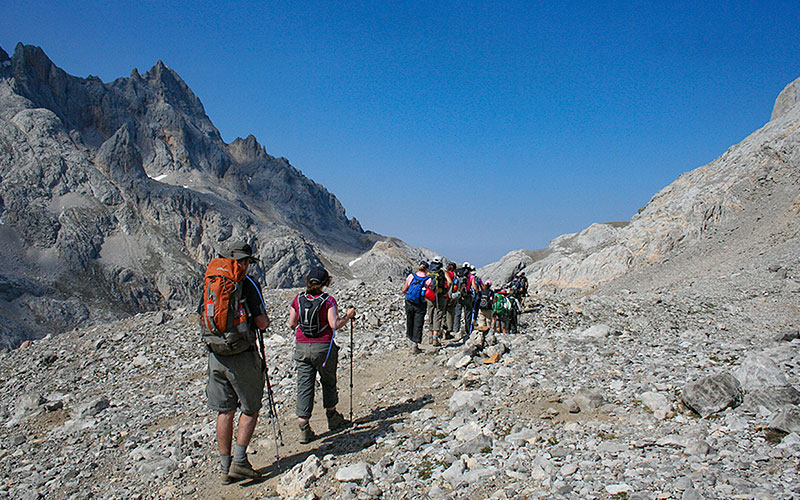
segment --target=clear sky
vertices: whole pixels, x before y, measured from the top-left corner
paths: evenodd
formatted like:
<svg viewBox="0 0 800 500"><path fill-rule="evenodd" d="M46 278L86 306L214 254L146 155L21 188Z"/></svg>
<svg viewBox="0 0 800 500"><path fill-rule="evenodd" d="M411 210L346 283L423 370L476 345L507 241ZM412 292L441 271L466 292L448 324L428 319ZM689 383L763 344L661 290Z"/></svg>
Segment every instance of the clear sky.
<svg viewBox="0 0 800 500"><path fill-rule="evenodd" d="M627 220L657 192L682 173L708 163L768 121L774 99L800 72L800 1L520 2L239 1L228 2L0 0L0 45L10 54L17 42L41 46L56 64L75 76L97 75L105 81L148 70L160 59L177 71L203 102L207 113L227 142L253 133L272 155L282 157L336 195L362 227L440 252L451 259L484 265L517 248L539 249L559 234L580 231L593 222Z"/></svg>

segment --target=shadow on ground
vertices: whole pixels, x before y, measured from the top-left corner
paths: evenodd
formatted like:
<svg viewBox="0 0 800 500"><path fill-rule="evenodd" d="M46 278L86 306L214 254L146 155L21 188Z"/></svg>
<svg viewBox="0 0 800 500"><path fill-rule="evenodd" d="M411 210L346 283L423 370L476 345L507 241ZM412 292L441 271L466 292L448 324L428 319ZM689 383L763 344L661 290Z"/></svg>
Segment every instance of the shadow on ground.
<svg viewBox="0 0 800 500"><path fill-rule="evenodd" d="M432 395L428 394L409 401L375 409L365 416L355 418L356 423L340 430L330 431L320 434L316 440L310 444L316 448L282 457L276 462L259 470L263 475L262 480L239 483L243 487L267 481L284 473L298 464L303 462L311 455L316 455L320 457L330 454L337 455L344 455L357 452L374 444L378 438L385 436L390 430L392 425L402 422L407 415L432 403L434 399Z"/></svg>

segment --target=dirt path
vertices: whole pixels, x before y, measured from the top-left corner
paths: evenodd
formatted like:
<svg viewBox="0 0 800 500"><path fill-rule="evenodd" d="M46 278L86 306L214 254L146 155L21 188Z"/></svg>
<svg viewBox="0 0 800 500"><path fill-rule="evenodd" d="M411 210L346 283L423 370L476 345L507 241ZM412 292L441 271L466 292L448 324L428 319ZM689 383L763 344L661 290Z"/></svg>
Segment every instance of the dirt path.
<svg viewBox="0 0 800 500"><path fill-rule="evenodd" d="M281 460L276 464L273 431L264 407L250 447L250 460L254 467L265 475L261 482L245 481L223 486L216 470L206 471L199 477L196 498L218 498L230 500L274 495L279 476L314 453L321 458L327 455L343 456L362 453L358 460L378 459L364 450L374 444L377 438L388 433L392 425L405 421L412 412L424 407L431 408L438 412L446 407L453 390L450 384L432 384L439 377L446 376L446 370L435 362L430 350L418 355L411 355L404 349L354 359L353 384L353 410L354 426L335 432L329 432L321 405L321 394L318 387L311 423L319 438L306 445L298 444L299 432L294 414L294 400L287 401L279 415L284 444L279 449ZM342 355L339 361L338 376L340 402L337 408L345 417L349 417L350 383L350 360Z"/></svg>

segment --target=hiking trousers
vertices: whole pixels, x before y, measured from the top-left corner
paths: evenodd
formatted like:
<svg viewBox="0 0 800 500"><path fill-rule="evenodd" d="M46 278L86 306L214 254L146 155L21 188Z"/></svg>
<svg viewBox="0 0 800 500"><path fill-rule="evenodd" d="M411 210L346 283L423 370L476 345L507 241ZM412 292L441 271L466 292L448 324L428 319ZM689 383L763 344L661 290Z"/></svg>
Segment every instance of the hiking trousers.
<svg viewBox="0 0 800 500"><path fill-rule="evenodd" d="M417 344L421 344L426 311L426 302L414 303L407 300L405 302L405 306L407 318L407 330L406 335L411 341Z"/></svg>
<svg viewBox="0 0 800 500"><path fill-rule="evenodd" d="M324 367L323 367L330 343L326 342L296 342L294 357L296 368L297 397L296 416L308 420L313 412L316 375L319 374L324 408L334 408L338 403L338 399L336 375L339 349L335 342L331 347L330 354Z"/></svg>
<svg viewBox="0 0 800 500"><path fill-rule="evenodd" d="M472 295L468 294L461 299L456 305L453 328L454 330L458 327L460 330L461 319L463 316L463 334L469 334L472 322L472 306L473 302Z"/></svg>
<svg viewBox="0 0 800 500"><path fill-rule="evenodd" d="M440 331L444 322L444 316L446 304L446 296L437 296L436 301L427 301L427 317L430 325L429 329L432 331Z"/></svg>
<svg viewBox="0 0 800 500"><path fill-rule="evenodd" d="M458 302L454 300L447 300L445 308L444 329L449 332L453 332L459 324L455 320L455 315Z"/></svg>

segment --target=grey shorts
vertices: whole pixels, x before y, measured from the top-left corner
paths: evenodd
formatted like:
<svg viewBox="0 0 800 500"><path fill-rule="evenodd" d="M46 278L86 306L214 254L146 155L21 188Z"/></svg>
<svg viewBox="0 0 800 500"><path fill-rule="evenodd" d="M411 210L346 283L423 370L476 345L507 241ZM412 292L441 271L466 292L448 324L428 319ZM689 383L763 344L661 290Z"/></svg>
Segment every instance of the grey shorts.
<svg viewBox="0 0 800 500"><path fill-rule="evenodd" d="M232 411L239 407L244 414L252 415L261 410L265 381L261 360L255 350L249 350L235 355L225 356L209 353L208 362L208 379L206 391L209 408L221 412Z"/></svg>

